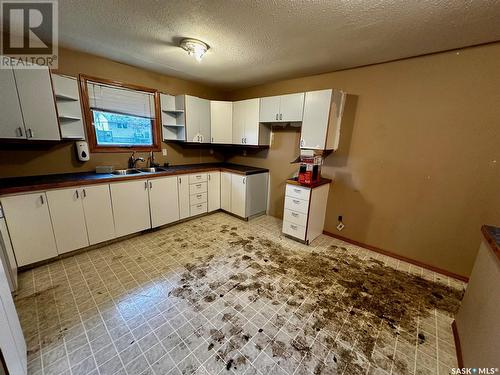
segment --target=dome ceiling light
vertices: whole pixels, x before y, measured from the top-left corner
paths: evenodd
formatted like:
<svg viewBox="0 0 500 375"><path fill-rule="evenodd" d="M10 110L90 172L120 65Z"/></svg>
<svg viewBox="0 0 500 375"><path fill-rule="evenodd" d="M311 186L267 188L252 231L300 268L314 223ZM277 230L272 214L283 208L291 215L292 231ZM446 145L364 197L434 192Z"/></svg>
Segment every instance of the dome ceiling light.
<svg viewBox="0 0 500 375"><path fill-rule="evenodd" d="M209 46L205 43L199 40L190 38L182 39L179 46L187 52L189 56L194 56L197 61L200 62L202 58L208 50Z"/></svg>

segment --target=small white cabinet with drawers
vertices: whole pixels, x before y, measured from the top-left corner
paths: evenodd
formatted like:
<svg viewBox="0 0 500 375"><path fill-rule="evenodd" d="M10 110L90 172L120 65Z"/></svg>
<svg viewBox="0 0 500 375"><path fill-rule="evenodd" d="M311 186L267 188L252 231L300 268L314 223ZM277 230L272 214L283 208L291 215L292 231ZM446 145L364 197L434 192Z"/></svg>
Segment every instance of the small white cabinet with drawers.
<svg viewBox="0 0 500 375"><path fill-rule="evenodd" d="M300 185L294 180L289 180L286 186L282 230L284 234L304 242L308 244L321 234L323 231L329 188L331 180L322 179L321 183L310 187Z"/></svg>

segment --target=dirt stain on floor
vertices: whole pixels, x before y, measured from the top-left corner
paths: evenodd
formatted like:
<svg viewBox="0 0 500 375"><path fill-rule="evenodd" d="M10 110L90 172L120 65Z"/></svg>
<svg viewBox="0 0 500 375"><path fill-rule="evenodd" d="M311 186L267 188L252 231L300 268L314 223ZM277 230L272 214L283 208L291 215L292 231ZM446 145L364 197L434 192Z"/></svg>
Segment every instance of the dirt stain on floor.
<svg viewBox="0 0 500 375"><path fill-rule="evenodd" d="M257 236L243 236L234 231L238 228L223 225L218 231L227 241L229 252L220 257L211 257L194 264L185 265L188 271L172 294L197 305L196 311L201 311L219 298L232 293L237 297L260 306L284 306L279 312L283 315L274 322L276 329L290 329L289 334L273 339L259 333L253 335L235 323L225 332L222 325L234 323L235 315L227 313L222 315L220 329L210 331L210 348L226 339L230 339L223 352L218 354L230 368L241 361L238 351L249 342L258 352L268 347L272 356L291 362L294 357L305 358L304 363L320 356L311 356L311 351L317 350L311 344L320 336L322 345L335 354L328 360L311 363L315 375L348 369L350 374L364 373L368 365L380 366L372 352L376 343L382 347L396 337L410 345L426 345L425 335L417 333L417 319L427 318L434 308L451 315L456 313L463 295L463 290L455 289L438 282L433 282L416 275L394 269L373 258L364 259L350 252L344 247L332 246L322 252L299 252L286 248L280 243ZM208 285L213 289L197 300L192 295L195 285ZM212 276L222 263L230 267L232 273L217 280ZM404 362L396 360L388 354L384 360L394 365L400 373L408 373ZM303 327L294 329L294 321L300 327L302 321L308 321ZM246 310L239 305L239 312L244 315ZM244 358L251 361L255 358Z"/></svg>

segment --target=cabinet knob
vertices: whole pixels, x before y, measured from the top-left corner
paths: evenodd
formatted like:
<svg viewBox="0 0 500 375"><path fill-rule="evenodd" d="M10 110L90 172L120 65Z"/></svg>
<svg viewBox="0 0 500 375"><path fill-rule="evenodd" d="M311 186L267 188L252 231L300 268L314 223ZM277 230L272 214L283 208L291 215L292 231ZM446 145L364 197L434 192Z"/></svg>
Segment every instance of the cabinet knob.
<svg viewBox="0 0 500 375"><path fill-rule="evenodd" d="M278 120L278 114L276 114L276 120Z"/></svg>
<svg viewBox="0 0 500 375"><path fill-rule="evenodd" d="M153 182L149 181L149 186L151 190L152 188L152 183Z"/></svg>
<svg viewBox="0 0 500 375"><path fill-rule="evenodd" d="M280 114L279 119L282 120L282 114Z"/></svg>
<svg viewBox="0 0 500 375"><path fill-rule="evenodd" d="M246 178L243 178L243 184L247 183L246 182Z"/></svg>
<svg viewBox="0 0 500 375"><path fill-rule="evenodd" d="M144 184L145 190L147 190L148 186L147 181L145 181Z"/></svg>
<svg viewBox="0 0 500 375"><path fill-rule="evenodd" d="M43 205L45 203L44 200L44 196L42 195L40 195L41 204Z"/></svg>
<svg viewBox="0 0 500 375"><path fill-rule="evenodd" d="M22 127L18 127L16 130L17 132L17 136L19 137L23 137L23 129Z"/></svg>
<svg viewBox="0 0 500 375"><path fill-rule="evenodd" d="M33 130L30 128L28 130L28 138L33 138L34 134Z"/></svg>
<svg viewBox="0 0 500 375"><path fill-rule="evenodd" d="M78 198L79 200L79 194L78 190L75 190L77 200Z"/></svg>
<svg viewBox="0 0 500 375"><path fill-rule="evenodd" d="M83 196L85 199L86 197L86 190L84 189L82 190Z"/></svg>

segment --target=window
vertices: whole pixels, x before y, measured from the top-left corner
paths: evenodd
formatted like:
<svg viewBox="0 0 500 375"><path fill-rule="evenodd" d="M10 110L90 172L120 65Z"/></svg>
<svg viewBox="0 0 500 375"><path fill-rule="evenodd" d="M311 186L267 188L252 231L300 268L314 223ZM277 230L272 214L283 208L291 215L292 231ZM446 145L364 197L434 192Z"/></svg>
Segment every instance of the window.
<svg viewBox="0 0 500 375"><path fill-rule="evenodd" d="M158 102L158 94L156 90L96 79L91 77L81 76L80 81L87 125L87 132L90 149L94 152L147 151L160 149L160 143L157 116Z"/></svg>

